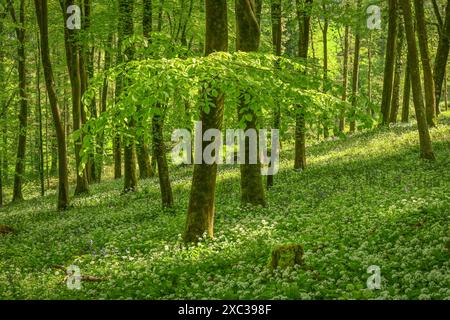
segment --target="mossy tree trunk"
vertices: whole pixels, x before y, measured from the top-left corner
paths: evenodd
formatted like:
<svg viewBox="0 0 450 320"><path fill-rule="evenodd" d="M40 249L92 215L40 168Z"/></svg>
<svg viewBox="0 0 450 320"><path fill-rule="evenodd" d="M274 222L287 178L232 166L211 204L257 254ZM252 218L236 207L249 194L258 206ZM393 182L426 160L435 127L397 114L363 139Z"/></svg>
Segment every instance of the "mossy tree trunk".
<svg viewBox="0 0 450 320"><path fill-rule="evenodd" d="M421 80L419 66L419 60L416 41L413 24L413 20L409 0L399 0L403 12L405 28L405 32L408 46L408 64L410 67L411 83L416 116L418 127L420 143L420 152L421 158L433 160L435 159L431 139L427 122L421 84Z"/></svg>
<svg viewBox="0 0 450 320"><path fill-rule="evenodd" d="M356 120L355 118L358 101L360 74L360 60L361 38L360 31L356 30L355 34L354 55L353 61L352 80L352 99L351 97L352 108L350 124L350 133L354 133L356 130ZM358 12L361 7L361 0L358 0L357 6Z"/></svg>
<svg viewBox="0 0 450 320"><path fill-rule="evenodd" d="M23 200L22 186L23 182L23 178L25 171L25 164L26 142L27 133L28 111L28 105L26 71L25 36L25 0L20 0L19 19L17 19L13 2L9 0L8 3L9 10L13 21L16 24L15 31L18 42L18 46L17 50L18 58L19 96L20 98L19 121L19 130L16 163L14 178L13 195L13 201L18 201Z"/></svg>
<svg viewBox="0 0 450 320"><path fill-rule="evenodd" d="M132 117L128 120L127 125L130 135L123 141L124 153L124 192L133 192L137 190L138 185L137 170L136 147L135 134L136 120ZM124 39L133 36L134 32L134 24L133 20L134 6L134 0L119 0L119 14L118 33L119 39ZM134 56L134 49L132 46L128 46L126 50L124 50L124 61L131 61ZM130 80L126 78L122 79L122 84Z"/></svg>
<svg viewBox="0 0 450 320"><path fill-rule="evenodd" d="M57 97L56 94L55 85L50 57L49 51L48 28L48 9L47 0L34 0L35 7L41 38L41 55L45 79L48 96L52 112L58 144L58 156L59 166L58 164L59 175L58 210L66 210L69 204L69 199L68 195L69 191L66 146L66 139L63 124L61 120Z"/></svg>
<svg viewBox="0 0 450 320"><path fill-rule="evenodd" d="M150 155L150 148L144 136L140 136L138 139L137 150L137 157L139 168L139 173L140 179L146 179L154 176L154 173L152 169ZM142 22L143 30L143 36L147 41L151 42L152 22L152 0L143 0L143 18Z"/></svg>
<svg viewBox="0 0 450 320"><path fill-rule="evenodd" d="M257 52L259 48L261 32L257 17L257 7L254 0L235 0L236 22L236 50L246 52ZM257 154L257 164L250 164L250 137L245 137L245 163L240 165L241 177L241 204L261 205L266 206L265 192L261 174L261 163ZM245 117L251 117L251 121L246 121L245 131L250 130L257 130L258 116L254 110L250 110L244 100L242 92L242 96L238 112L240 121Z"/></svg>
<svg viewBox="0 0 450 320"><path fill-rule="evenodd" d="M435 94L436 104L436 112L439 113L439 104L441 100L442 90L444 79L446 79L446 68L448 60L449 55L450 41L450 0L448 0L446 7L445 20L440 31L440 35L439 42L436 54L434 69Z"/></svg>
<svg viewBox="0 0 450 320"><path fill-rule="evenodd" d="M436 126L436 104L434 80L432 72L431 61L428 46L427 32L426 25L424 7L424 0L414 0L415 12L417 27L416 29L419 42L420 54L421 59L424 78L425 108L426 107L427 124L431 127Z"/></svg>
<svg viewBox="0 0 450 320"><path fill-rule="evenodd" d="M194 169L190 199L184 236L184 242L195 242L206 233L212 238L214 234L215 196L217 169L217 163L207 164L202 162L201 164L195 164ZM215 52L228 51L228 27L227 4L227 0L205 0L206 18L206 37L205 56ZM224 106L224 98L223 94L219 94L217 98L211 97L214 104L209 113L201 110L200 115L200 119L202 123L202 136L208 129L222 129ZM202 142L202 153L210 142Z"/></svg>
<svg viewBox="0 0 450 320"><path fill-rule="evenodd" d="M389 11L388 34L386 52L385 59L384 78L383 87L381 108L382 116L382 124L384 125L388 124L389 119L391 102L392 96L392 92L394 77L394 71L396 52L397 43L398 9L398 0L389 0Z"/></svg>
<svg viewBox="0 0 450 320"><path fill-rule="evenodd" d="M409 121L410 101L411 87L410 68L409 63L409 59L407 59L406 66L404 81L403 97L402 108L402 120L400 120L404 123L408 123Z"/></svg>
<svg viewBox="0 0 450 320"><path fill-rule="evenodd" d="M350 30L349 25L345 26L344 42L344 46L343 69L343 88L342 101L346 102L347 100L348 81L349 59L349 46ZM339 132L343 133L345 130L345 110L344 108L341 112L339 120Z"/></svg>
<svg viewBox="0 0 450 320"><path fill-rule="evenodd" d="M308 57L310 26L312 0L296 0L296 8L299 27L298 52L298 56L306 60ZM306 127L304 106L296 106L295 144L295 157L294 170L302 170L306 169Z"/></svg>
<svg viewBox="0 0 450 320"><path fill-rule="evenodd" d="M276 56L281 56L282 52L282 7L281 0L273 0L271 4L272 31L272 39L273 51ZM281 108L279 104L275 108L274 112L273 129L280 129L281 121ZM274 175L270 173L267 177L267 190L274 185ZM278 68L279 64L277 63L276 67Z"/></svg>
<svg viewBox="0 0 450 320"><path fill-rule="evenodd" d="M402 68L403 64L402 59L403 44L404 36L403 28L400 19L399 19L397 44L396 57L394 77L393 89L391 105L390 112L389 123L396 123L397 121L398 113L400 106L401 82Z"/></svg>
<svg viewBox="0 0 450 320"><path fill-rule="evenodd" d="M173 207L173 197L169 174L167 158L166 153L166 147L164 141L163 129L164 121L164 111L161 105L157 103L155 113L152 120L153 153L156 158L158 168L158 172L161 196L162 200L162 206L165 208L169 208Z"/></svg>
<svg viewBox="0 0 450 320"><path fill-rule="evenodd" d="M104 137L104 133L102 130L99 134L98 141L99 147L97 153L98 154L97 173L96 177L99 184L102 178L103 166L104 142L105 144ZM108 85L108 80L105 74L101 90L100 111L101 114L107 111L108 91L109 86ZM107 42L110 47L105 50L104 55L104 66L103 68L105 72L110 68L111 62L111 55L109 50L112 46L113 36L111 33L108 37L108 42Z"/></svg>
<svg viewBox="0 0 450 320"><path fill-rule="evenodd" d="M68 19L70 14L67 13L67 8L75 3L73 0L60 0L61 9L64 16L64 31L65 47L68 71L71 84L72 102L72 110L73 130L76 131L80 129L82 124L82 112L81 97L82 91L81 84L80 61L80 47L78 43L78 30L74 29L72 30L66 27L66 22ZM89 192L89 190L86 167L81 170L81 155L83 135L80 134L74 141L75 147L76 179L76 184L75 195L78 195Z"/></svg>

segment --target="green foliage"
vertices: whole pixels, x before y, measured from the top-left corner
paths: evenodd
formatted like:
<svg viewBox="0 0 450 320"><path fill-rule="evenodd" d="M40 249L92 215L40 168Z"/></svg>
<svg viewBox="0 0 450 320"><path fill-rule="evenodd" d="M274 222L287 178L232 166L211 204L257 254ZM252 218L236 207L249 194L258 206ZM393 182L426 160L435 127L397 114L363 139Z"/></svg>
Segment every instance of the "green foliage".
<svg viewBox="0 0 450 320"><path fill-rule="evenodd" d="M184 247L180 234L185 222L185 207L189 197L192 167L180 167L171 171L177 206L174 214L169 215L161 210L157 180L143 181L141 190L135 194L120 195L121 181L113 181L93 186L91 195L73 200L73 208L62 215L54 211L55 191L46 196L0 209L0 223L14 228L17 234L0 237L0 299L199 299L203 298L232 299L448 299L450 295L449 234L449 172L444 169L450 166L450 114L446 113L439 128L431 130L439 160L425 163L417 158L417 128L411 125L398 125L392 128L360 133L342 141L328 141L309 147L310 166L307 171L296 173L291 168L293 154L291 146L286 146L281 155L281 169L268 196L270 205L266 208L241 208L239 201L239 169L235 167L220 167L217 189L215 240L204 239L196 246ZM272 271L266 266L272 249L281 243L301 243L304 248L304 266ZM82 274L103 278L99 282L82 281L82 290L68 290L65 281L65 268L72 264L79 266ZM366 286L367 268L371 265L381 266L381 290L369 291Z"/></svg>

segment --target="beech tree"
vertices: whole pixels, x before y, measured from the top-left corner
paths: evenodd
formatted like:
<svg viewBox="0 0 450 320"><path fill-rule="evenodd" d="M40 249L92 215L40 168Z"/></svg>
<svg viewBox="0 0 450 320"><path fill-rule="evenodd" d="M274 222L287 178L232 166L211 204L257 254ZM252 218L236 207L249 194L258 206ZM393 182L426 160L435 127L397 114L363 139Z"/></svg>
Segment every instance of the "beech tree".
<svg viewBox="0 0 450 320"><path fill-rule="evenodd" d="M256 5L254 0L235 0L236 22L236 50L246 52L257 52L259 48L261 32L257 17ZM241 164L240 168L241 174L241 204L261 205L265 207L266 203L265 192L263 185L261 173L261 165L258 157L256 164L250 164L250 137L245 136L245 164ZM245 94L248 94L243 91L238 112L240 121L245 120L245 131L252 130L258 131L258 120L257 113L246 103Z"/></svg>
<svg viewBox="0 0 450 320"><path fill-rule="evenodd" d="M410 68L411 84L417 121L420 141L420 154L422 158L431 160L435 159L426 117L424 102L423 98L419 65L419 60L417 48L417 44L414 31L412 14L410 4L408 0L399 0L400 2L404 17L405 31L408 47L408 64Z"/></svg>
<svg viewBox="0 0 450 320"><path fill-rule="evenodd" d="M48 29L48 7L47 0L34 0L36 15L40 32L41 52L41 56L48 97L52 112L58 144L58 165L59 179L58 204L57 206L58 210L66 210L69 204L69 194L68 172L66 146L66 140L63 127L56 93L52 67L49 50Z"/></svg>
<svg viewBox="0 0 450 320"><path fill-rule="evenodd" d="M389 0L389 22L387 44L385 61L384 76L383 89L381 106L382 118L383 116L382 124L387 124L389 120L390 109L392 97L392 92L394 77L395 61L397 45L397 40L398 12L398 0Z"/></svg>
<svg viewBox="0 0 450 320"><path fill-rule="evenodd" d="M217 163L209 164L204 163L204 158L201 164L195 164L194 168L191 191L184 237L184 242L195 242L206 233L212 238L214 233L215 197L217 170ZM205 48L205 55L209 55L215 52L228 51L228 29L227 0L205 0L206 21ZM208 129L216 129L221 130L223 121L224 107L224 97L223 93L218 93L216 97L210 96L212 103L211 109L207 113L205 109L200 110L200 120L202 123L202 137ZM204 150L209 143L203 142L201 149L202 155Z"/></svg>

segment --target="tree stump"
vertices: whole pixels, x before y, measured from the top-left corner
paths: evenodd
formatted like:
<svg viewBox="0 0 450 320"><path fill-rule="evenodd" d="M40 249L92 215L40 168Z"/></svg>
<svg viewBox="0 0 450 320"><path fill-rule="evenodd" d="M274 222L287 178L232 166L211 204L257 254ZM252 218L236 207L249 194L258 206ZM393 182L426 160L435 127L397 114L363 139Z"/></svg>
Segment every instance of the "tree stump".
<svg viewBox="0 0 450 320"><path fill-rule="evenodd" d="M304 251L302 245L294 244L288 244L282 245L274 248L271 255L271 259L269 264L271 269L293 267L296 265L303 265L303 255Z"/></svg>

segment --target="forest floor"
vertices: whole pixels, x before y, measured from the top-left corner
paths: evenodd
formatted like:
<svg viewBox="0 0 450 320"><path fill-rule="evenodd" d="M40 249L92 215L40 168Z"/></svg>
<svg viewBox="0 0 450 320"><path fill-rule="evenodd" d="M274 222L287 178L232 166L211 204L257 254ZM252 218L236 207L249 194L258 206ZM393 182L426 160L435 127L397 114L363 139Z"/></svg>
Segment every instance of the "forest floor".
<svg viewBox="0 0 450 320"><path fill-rule="evenodd" d="M185 222L192 168L173 168L171 174L177 208L171 213L161 211L157 178L143 181L139 192L121 196L122 181L109 181L93 186L89 196L73 199L73 207L65 213L55 212L55 192L0 209L0 223L15 228L15 234L0 236L0 299L285 299L450 299L450 111L441 116L439 128L431 130L437 159L436 163L418 160L418 135L414 124L359 133L345 140L321 142L308 147L308 169L302 173L292 170L293 149L288 147L282 152L281 170L275 178L275 185L268 193L268 208L241 208L239 204L239 169L223 166L218 177L215 232L215 240L203 240L196 247L184 248L180 239ZM287 243L298 243L304 245L304 266L273 272L266 267L273 246ZM79 267L82 275L81 290L69 290L66 284L66 269L70 264ZM379 266L381 273L381 289L372 291L367 288L368 266Z"/></svg>

